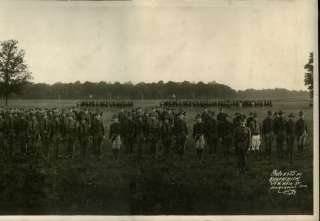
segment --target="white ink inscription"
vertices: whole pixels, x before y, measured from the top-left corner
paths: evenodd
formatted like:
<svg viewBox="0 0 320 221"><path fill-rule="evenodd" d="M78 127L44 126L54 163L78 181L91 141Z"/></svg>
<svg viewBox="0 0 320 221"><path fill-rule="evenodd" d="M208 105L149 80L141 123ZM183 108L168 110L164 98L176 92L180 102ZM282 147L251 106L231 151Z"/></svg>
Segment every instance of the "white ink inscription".
<svg viewBox="0 0 320 221"><path fill-rule="evenodd" d="M270 177L269 181L271 186L270 189L274 191L276 191L281 194L291 195L295 195L297 191L298 188L306 188L307 186L302 184L301 177L304 174L295 170L290 171L286 171L284 172L280 170L273 170Z"/></svg>

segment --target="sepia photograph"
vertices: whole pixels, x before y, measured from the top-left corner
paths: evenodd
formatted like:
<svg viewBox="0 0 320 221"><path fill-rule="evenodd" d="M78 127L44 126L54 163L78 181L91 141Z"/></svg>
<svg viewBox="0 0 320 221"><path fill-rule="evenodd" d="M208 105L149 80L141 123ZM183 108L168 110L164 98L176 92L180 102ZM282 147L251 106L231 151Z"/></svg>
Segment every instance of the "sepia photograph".
<svg viewBox="0 0 320 221"><path fill-rule="evenodd" d="M165 219L224 220L319 220L319 211L318 40L318 4L316 0L113 0L106 1L28 0L14 1L2 0L0 4L0 220L10 217L19 220L54 217L61 220L69 218L94 219L133 220L135 216L151 220Z"/></svg>

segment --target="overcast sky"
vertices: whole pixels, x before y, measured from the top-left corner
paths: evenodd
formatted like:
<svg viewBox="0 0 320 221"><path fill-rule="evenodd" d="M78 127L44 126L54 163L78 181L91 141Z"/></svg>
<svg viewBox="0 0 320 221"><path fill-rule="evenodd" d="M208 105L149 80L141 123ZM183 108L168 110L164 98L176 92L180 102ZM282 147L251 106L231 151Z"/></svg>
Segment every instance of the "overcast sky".
<svg viewBox="0 0 320 221"><path fill-rule="evenodd" d="M215 81L226 84L236 89L257 88L274 88L278 87L298 90L305 89L303 81L304 73L303 65L307 62L308 53L316 48L315 18L316 14L315 1L307 0L231 1L208 1L204 0L190 1L179 0L143 1L94 2L80 1L28 1L0 1L0 40L17 39L26 53L26 60L34 77L33 81L51 83L59 82L90 81L124 82L129 81L136 83L143 81L147 82L160 81L201 81L206 82Z"/></svg>

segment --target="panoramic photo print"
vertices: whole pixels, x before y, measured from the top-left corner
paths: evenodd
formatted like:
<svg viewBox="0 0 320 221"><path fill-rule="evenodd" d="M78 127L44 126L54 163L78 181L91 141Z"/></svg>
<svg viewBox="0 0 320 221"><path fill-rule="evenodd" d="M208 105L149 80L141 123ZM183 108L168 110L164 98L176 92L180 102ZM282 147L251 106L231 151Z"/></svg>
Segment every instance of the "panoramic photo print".
<svg viewBox="0 0 320 221"><path fill-rule="evenodd" d="M147 215L306 215L307 220L316 220L318 185L318 145L313 145L319 134L314 123L318 124L318 117L314 109L318 104L318 87L316 83L318 78L317 25L317 2L312 0L271 1L265 0L257 1L225 0L155 1L134 0L130 1L0 1L0 215L104 215L118 216Z"/></svg>

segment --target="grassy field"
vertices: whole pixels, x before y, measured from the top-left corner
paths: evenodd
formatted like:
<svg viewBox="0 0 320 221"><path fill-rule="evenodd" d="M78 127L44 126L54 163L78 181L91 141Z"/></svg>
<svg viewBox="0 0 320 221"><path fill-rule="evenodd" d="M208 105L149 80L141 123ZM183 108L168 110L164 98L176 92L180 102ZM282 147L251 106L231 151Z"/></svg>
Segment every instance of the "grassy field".
<svg viewBox="0 0 320 221"><path fill-rule="evenodd" d="M54 163L48 163L39 159L30 157L26 158L16 157L12 159L0 158L0 214L84 214L117 215L143 214L148 215L170 214L174 215L191 214L217 215L224 214L311 214L313 210L313 149L312 142L313 138L312 127L313 117L312 110L308 105L308 101L285 101L278 99L270 110L297 114L300 110L304 111L306 120L310 129L307 148L304 154L299 155L295 145L294 164L289 164L287 160L276 159L275 144L273 148L273 159L270 165L265 159L258 160L249 155L249 170L247 174L241 176L236 169L236 157L234 152L228 161L223 158L221 147L218 148L218 157L214 159L205 154L203 162L196 160L196 154L192 140L188 140L185 159L180 160L174 154L167 159L160 155L154 160L146 154L147 148L142 160L137 161L135 156L128 157L122 152L118 162L113 161L109 140L105 140L103 147L103 157L101 161L96 161L91 154L86 161L80 162L78 155L72 161L62 158ZM290 196L271 191L269 182L270 174L275 169L284 171L295 170L303 173L302 180L307 187L298 189L296 195ZM58 105L65 107L74 105L75 101L68 100L56 101L16 101L10 101L11 106L26 106L48 107ZM252 111L257 112L261 121L266 115L266 109L258 108L247 108L245 109L225 109L231 114L237 111L248 113ZM193 124L195 115L202 109L186 109L188 124L190 133ZM109 110L105 109L103 115L107 130L113 114L119 111L115 109ZM138 104L144 106L158 105L156 101L145 101Z"/></svg>

